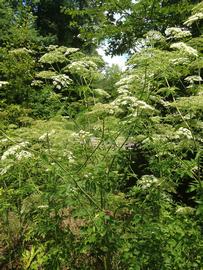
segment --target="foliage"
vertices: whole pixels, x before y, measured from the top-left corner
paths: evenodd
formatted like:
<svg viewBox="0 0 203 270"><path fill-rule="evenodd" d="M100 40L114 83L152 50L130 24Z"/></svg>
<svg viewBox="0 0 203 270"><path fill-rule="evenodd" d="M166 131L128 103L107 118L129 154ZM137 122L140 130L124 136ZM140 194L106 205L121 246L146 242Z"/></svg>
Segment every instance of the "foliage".
<svg viewBox="0 0 203 270"><path fill-rule="evenodd" d="M60 110L61 112L67 108L72 101L79 102L77 108L82 102L87 108L87 93L91 93L92 99L94 99L94 90L97 86L97 82L102 78L102 74L99 73L104 64L99 56L87 56L81 52L78 52L79 48L68 48L64 46L50 45L38 59L36 56L39 52L33 50L29 50L25 48L21 48L10 50L2 48L2 61L0 65L0 71L4 80L5 81L1 81L1 88L0 92L2 99L5 99L8 104L15 103L20 104L33 110L33 116L50 117ZM46 104L47 109L43 108ZM93 100L89 102L94 102Z"/></svg>
<svg viewBox="0 0 203 270"><path fill-rule="evenodd" d="M1 47L0 82L1 106L0 117L0 269L75 269L86 270L91 269L114 270L175 269L201 270L203 263L203 239L202 235L203 193L202 185L203 169L202 129L203 125L202 112L203 106L201 33L195 30L191 16L184 26L177 27L176 20L166 29L147 32L142 38L144 46L129 58L126 69L123 73L115 66L105 69L102 59L95 54L87 55L79 49L58 44L35 47L28 45L17 47ZM125 12L130 5L139 9L142 19L146 19L140 10L144 1L134 4L122 1ZM150 17L166 14L163 7L167 2ZM11 7L18 10L20 1L10 1ZM42 1L27 1L27 5L35 7ZM195 19L194 25L199 26L202 19L199 15ZM107 7L113 7L115 3L110 1ZM183 17L177 19L181 21L187 12L183 10ZM171 10L178 5L170 4ZM192 12L196 14L198 5ZM162 27L162 21L157 19ZM146 15L149 11L147 6Z"/></svg>
<svg viewBox="0 0 203 270"><path fill-rule="evenodd" d="M169 27L180 27L190 14L190 12L195 3L201 2L199 1L189 1L185 0L179 1L162 1L142 0L141 1L121 0L116 1L112 0L108 1L88 1L92 4L81 11L76 9L74 10L67 8L66 13L74 18L78 16L88 15L92 15L92 21L97 23L83 25L80 27L81 35L89 41L106 40L109 45L108 52L113 55L127 53L132 53L138 50L143 44L143 38L146 33L152 30L159 31L164 34L165 29ZM198 7L196 7L197 11Z"/></svg>

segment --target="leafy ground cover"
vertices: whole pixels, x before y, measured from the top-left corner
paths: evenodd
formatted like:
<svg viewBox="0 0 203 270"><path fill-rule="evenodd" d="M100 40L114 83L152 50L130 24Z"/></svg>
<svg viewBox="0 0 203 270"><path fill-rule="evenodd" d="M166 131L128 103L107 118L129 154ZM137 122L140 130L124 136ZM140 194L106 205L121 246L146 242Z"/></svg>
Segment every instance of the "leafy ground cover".
<svg viewBox="0 0 203 270"><path fill-rule="evenodd" d="M145 45L141 50L130 57L126 71L122 72L115 68L106 71L102 59L96 54L89 55L76 48L57 45L52 45L36 48L1 48L0 81L1 108L0 113L0 236L0 269L78 269L83 270L94 269L163 270L176 269L201 270L203 263L203 239L202 235L203 195L202 183L203 172L202 145L203 125L202 118L203 104L201 31L193 33L196 28L201 29L202 15L202 2L193 9L191 15L182 27L171 27L166 29L165 34L157 31L150 31L143 39Z"/></svg>

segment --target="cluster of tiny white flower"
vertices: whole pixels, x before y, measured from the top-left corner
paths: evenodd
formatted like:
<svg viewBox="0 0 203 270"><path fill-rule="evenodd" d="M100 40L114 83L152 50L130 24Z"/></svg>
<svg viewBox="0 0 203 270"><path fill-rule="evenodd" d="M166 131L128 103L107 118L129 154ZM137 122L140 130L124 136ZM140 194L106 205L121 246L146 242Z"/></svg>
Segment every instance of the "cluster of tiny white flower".
<svg viewBox="0 0 203 270"><path fill-rule="evenodd" d="M86 173L85 175L84 173L84 178L89 179L93 179L93 174L91 173Z"/></svg>
<svg viewBox="0 0 203 270"><path fill-rule="evenodd" d="M177 132L177 135L181 137L186 137L188 139L192 139L193 138L192 134L190 130L186 128L180 127Z"/></svg>
<svg viewBox="0 0 203 270"><path fill-rule="evenodd" d="M192 47L187 45L183 42L176 42L178 43L173 43L170 47L170 48L175 49L182 51L187 54L193 56L198 56L198 53L196 49L192 48Z"/></svg>
<svg viewBox="0 0 203 270"><path fill-rule="evenodd" d="M130 91L128 90L130 90L128 85L123 85L121 86L117 89L117 92L122 95L129 95L130 93Z"/></svg>
<svg viewBox="0 0 203 270"><path fill-rule="evenodd" d="M51 45L50 45L47 47L48 51L58 51L65 54L66 55L68 55L76 52L80 49L78 48L69 48L65 46Z"/></svg>
<svg viewBox="0 0 203 270"><path fill-rule="evenodd" d="M31 84L31 86L40 86L44 83L40 80L33 80Z"/></svg>
<svg viewBox="0 0 203 270"><path fill-rule="evenodd" d="M80 49L76 48L70 48L63 46L54 45L50 45L48 48L47 46L48 52L43 55L40 59L39 62L44 63L52 64L57 63L66 63L67 61L67 56L78 51Z"/></svg>
<svg viewBox="0 0 203 270"><path fill-rule="evenodd" d="M134 116L137 115L137 111L138 109L147 110L154 110L154 108L153 107L149 105L145 102L141 100L139 100L135 97L130 95L127 95L127 91L123 94L118 96L111 104L112 104L116 107L122 109L123 111L127 110L128 112L133 113Z"/></svg>
<svg viewBox="0 0 203 270"><path fill-rule="evenodd" d="M40 205L36 208L41 209L46 209L50 206L46 205Z"/></svg>
<svg viewBox="0 0 203 270"><path fill-rule="evenodd" d="M60 90L63 86L64 88L69 86L72 82L72 81L68 75L62 74L57 75L52 77L53 81L53 85L58 89Z"/></svg>
<svg viewBox="0 0 203 270"><path fill-rule="evenodd" d="M178 206L176 212L177 214L186 215L190 215L195 213L195 209L191 207L186 207Z"/></svg>
<svg viewBox="0 0 203 270"><path fill-rule="evenodd" d="M188 26L191 26L193 23L199 21L197 20L202 20L203 18L203 12L199 12L189 17L187 21L186 20L184 24Z"/></svg>
<svg viewBox="0 0 203 270"><path fill-rule="evenodd" d="M45 133L39 137L39 140L42 141L46 141L47 139L47 137L49 137L55 134L57 132L55 130L51 130L49 133Z"/></svg>
<svg viewBox="0 0 203 270"><path fill-rule="evenodd" d="M92 136L93 135L89 132L82 130L81 130L77 133L72 133L72 137L78 141L81 143L79 144L85 144L90 141L90 139Z"/></svg>
<svg viewBox="0 0 203 270"><path fill-rule="evenodd" d="M138 186L139 186L144 190L149 188L155 185L159 184L159 179L157 178L153 175L145 175L141 177L142 178L137 181Z"/></svg>
<svg viewBox="0 0 203 270"><path fill-rule="evenodd" d="M45 54L40 58L39 62L44 63L52 64L57 63L63 63L67 61L67 60L64 54L57 50L52 50L54 51L51 51Z"/></svg>
<svg viewBox="0 0 203 270"><path fill-rule="evenodd" d="M148 40L160 41L164 39L163 35L158 31L152 30L148 32L147 31L146 38Z"/></svg>
<svg viewBox="0 0 203 270"><path fill-rule="evenodd" d="M69 164L74 164L75 162L75 157L72 152L73 151L69 151L65 152L65 154L66 158L67 157Z"/></svg>
<svg viewBox="0 0 203 270"><path fill-rule="evenodd" d="M191 36L191 35L190 31L186 30L176 27L170 27L172 28L167 28L165 31L166 36L168 36L170 38L179 39Z"/></svg>
<svg viewBox="0 0 203 270"><path fill-rule="evenodd" d="M117 86L119 86L117 87L129 84L133 82L137 77L137 75L130 75L126 76L120 80L114 85Z"/></svg>
<svg viewBox="0 0 203 270"><path fill-rule="evenodd" d="M77 48L66 48L65 55L66 57L68 55L76 52L80 50Z"/></svg>
<svg viewBox="0 0 203 270"><path fill-rule="evenodd" d="M70 64L65 68L65 70L68 69L71 73L75 73L83 77L85 77L91 75L91 72L96 71L97 71L97 66L94 62L89 60L90 61L85 61L79 60L81 61L77 61Z"/></svg>
<svg viewBox="0 0 203 270"><path fill-rule="evenodd" d="M195 75L191 76L189 76L185 78L185 81L189 82L190 84L194 84L194 82L201 82L202 80L201 76Z"/></svg>
<svg viewBox="0 0 203 270"><path fill-rule="evenodd" d="M189 58L183 57L179 57L181 58L176 58L171 60L170 62L175 65L185 65L190 63L190 62Z"/></svg>
<svg viewBox="0 0 203 270"><path fill-rule="evenodd" d="M18 153L16 153L16 156L17 160L20 160L24 158L29 158L33 156L30 152L23 150Z"/></svg>
<svg viewBox="0 0 203 270"><path fill-rule="evenodd" d="M47 79L52 79L52 77L56 75L56 72L49 70L44 70L46 71L41 71L36 74L37 79L38 78Z"/></svg>
<svg viewBox="0 0 203 270"><path fill-rule="evenodd" d="M16 159L22 158L24 154L25 154L25 157L28 157L28 154L26 153L26 154L24 153L20 154L22 152L27 152L28 151L24 151L22 150L21 152L21 149L28 146L29 143L27 142L22 142L16 145L12 146L4 152L1 158L2 161L7 159L10 156L15 156L18 158ZM31 154L30 152L29 154ZM30 155L29 156L30 158Z"/></svg>
<svg viewBox="0 0 203 270"><path fill-rule="evenodd" d="M168 107L170 107L170 102L166 101L162 99L160 99L159 102L160 104L167 108Z"/></svg>
<svg viewBox="0 0 203 270"><path fill-rule="evenodd" d="M24 48L20 48L14 49L9 51L9 53L16 54L25 54L32 53L32 50L26 49L28 48L22 47Z"/></svg>
<svg viewBox="0 0 203 270"><path fill-rule="evenodd" d="M6 81L0 81L0 88L4 86L10 84Z"/></svg>
<svg viewBox="0 0 203 270"><path fill-rule="evenodd" d="M112 115L116 113L117 109L118 109L120 108L116 108L116 106L111 103L102 103L98 102L93 106L91 111L87 112L86 113L87 116L92 116L90 115L94 116L97 115L102 117L108 115Z"/></svg>
<svg viewBox="0 0 203 270"><path fill-rule="evenodd" d="M47 51L52 51L57 49L58 47L58 45L50 45L47 47L45 47L49 50Z"/></svg>
<svg viewBox="0 0 203 270"><path fill-rule="evenodd" d="M134 96L133 96L131 92L132 86L130 85L134 80L138 78L138 76L136 75L128 75L128 76L122 79L115 85L119 87L118 88L117 91L119 95L114 101L110 103L112 106L112 114L121 113L127 113L128 115L128 122L132 120L136 117L138 116L138 111L139 109L147 111L151 111L155 109L144 101L138 99Z"/></svg>
<svg viewBox="0 0 203 270"><path fill-rule="evenodd" d="M2 139L1 138L0 143L2 143L8 142L8 139L6 138Z"/></svg>

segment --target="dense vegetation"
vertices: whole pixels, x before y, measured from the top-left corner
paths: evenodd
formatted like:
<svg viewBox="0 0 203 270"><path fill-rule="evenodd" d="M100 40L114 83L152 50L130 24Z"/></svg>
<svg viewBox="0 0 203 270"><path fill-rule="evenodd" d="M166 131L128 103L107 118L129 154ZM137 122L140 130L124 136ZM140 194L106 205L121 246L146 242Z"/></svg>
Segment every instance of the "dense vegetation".
<svg viewBox="0 0 203 270"><path fill-rule="evenodd" d="M202 82L203 70L203 2L198 1L114 0L102 1L60 0L10 1L0 0L0 191L0 269L37 269L124 270L203 270L203 86ZM126 71L121 72L117 66L107 67L96 50L103 40L109 44L108 53L113 54L129 53Z"/></svg>

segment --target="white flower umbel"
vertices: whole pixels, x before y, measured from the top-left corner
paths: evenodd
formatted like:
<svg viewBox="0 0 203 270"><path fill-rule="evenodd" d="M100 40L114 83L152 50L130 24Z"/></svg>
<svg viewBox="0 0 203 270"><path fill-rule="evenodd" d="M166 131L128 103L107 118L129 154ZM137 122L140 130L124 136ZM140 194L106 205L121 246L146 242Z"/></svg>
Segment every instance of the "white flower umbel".
<svg viewBox="0 0 203 270"><path fill-rule="evenodd" d="M90 72L97 71L97 66L94 62L89 60L90 61L85 61L79 60L81 61L77 61L70 64L65 68L65 70L67 69L72 73L78 74L79 75L83 77L84 76L90 74Z"/></svg>
<svg viewBox="0 0 203 270"><path fill-rule="evenodd" d="M146 102L139 100L135 97L130 95L128 95L125 93L116 98L111 104L125 111L127 110L128 111L131 113L135 113L137 109L148 110L154 110L154 108L146 103Z"/></svg>
<svg viewBox="0 0 203 270"><path fill-rule="evenodd" d="M0 143L4 143L10 141L6 138L4 138L0 140Z"/></svg>
<svg viewBox="0 0 203 270"><path fill-rule="evenodd" d="M90 141L90 140L92 136L93 135L89 132L82 130L81 130L77 133L72 133L72 137L81 144L85 144Z"/></svg>
<svg viewBox="0 0 203 270"><path fill-rule="evenodd" d="M66 158L67 157L69 164L74 164L75 162L75 157L72 152L73 151L67 151L65 154Z"/></svg>
<svg viewBox="0 0 203 270"><path fill-rule="evenodd" d="M46 209L50 206L46 205L40 205L36 208L41 209Z"/></svg>
<svg viewBox="0 0 203 270"><path fill-rule="evenodd" d="M190 59L186 57L178 57L180 58L176 58L169 61L174 65L186 65L190 63Z"/></svg>
<svg viewBox="0 0 203 270"><path fill-rule="evenodd" d="M177 214L184 215L190 215L195 213L195 209L191 207L186 207L178 206L176 212Z"/></svg>
<svg viewBox="0 0 203 270"><path fill-rule="evenodd" d="M96 64L93 61L84 59L84 60L75 61L63 68L63 72L68 73L79 76L79 77L84 79L88 81L92 81L94 79L101 77L101 75Z"/></svg>
<svg viewBox="0 0 203 270"><path fill-rule="evenodd" d="M194 84L196 82L201 82L202 80L201 76L195 75L191 76L189 76L185 78L185 81L189 82L190 84Z"/></svg>
<svg viewBox="0 0 203 270"><path fill-rule="evenodd" d="M142 178L137 181L138 186L139 186L144 190L145 190L153 186L155 186L159 184L159 179L157 178L153 175L145 175L141 177Z"/></svg>
<svg viewBox="0 0 203 270"><path fill-rule="evenodd" d="M31 158L33 156L30 152L23 150L18 153L16 153L16 156L17 160L21 160L25 158Z"/></svg>
<svg viewBox="0 0 203 270"><path fill-rule="evenodd" d="M47 47L48 51L52 51L57 49L58 47L58 45L50 45Z"/></svg>
<svg viewBox="0 0 203 270"><path fill-rule="evenodd" d="M190 31L186 30L176 27L170 27L172 28L167 28L165 31L166 36L168 36L170 38L179 39L191 36L191 35Z"/></svg>
<svg viewBox="0 0 203 270"><path fill-rule="evenodd" d="M65 52L65 56L67 56L68 55L76 52L80 50L77 48L67 48Z"/></svg>
<svg viewBox="0 0 203 270"><path fill-rule="evenodd" d="M137 77L137 75L128 75L126 76L117 82L115 85L119 87L120 86L126 85L132 83Z"/></svg>
<svg viewBox="0 0 203 270"><path fill-rule="evenodd" d="M51 51L45 54L40 58L39 62L44 63L52 64L57 63L63 63L67 61L67 60L64 54L59 51L55 50L53 51Z"/></svg>
<svg viewBox="0 0 203 270"><path fill-rule="evenodd" d="M68 75L62 74L57 75L52 77L53 81L53 85L58 89L61 89L63 86L63 88L67 87L73 82Z"/></svg>
<svg viewBox="0 0 203 270"><path fill-rule="evenodd" d="M42 71L37 73L36 76L37 78L48 79L52 79L52 77L56 75L56 72L49 70L47 71Z"/></svg>
<svg viewBox="0 0 203 270"><path fill-rule="evenodd" d="M22 54L20 55L25 54L32 53L32 50L26 49L28 48L22 47L24 48L20 48L14 49L9 51L9 53L16 54L17 55L18 54Z"/></svg>
<svg viewBox="0 0 203 270"><path fill-rule="evenodd" d="M29 143L27 142L22 142L16 145L12 146L4 152L1 158L2 161L7 159L8 157L17 155L22 148L27 147Z"/></svg>
<svg viewBox="0 0 203 270"><path fill-rule="evenodd" d="M183 42L176 42L178 43L173 43L170 47L170 48L179 50L189 55L194 56L198 56L198 54L197 50L193 48L190 46L189 46Z"/></svg>
<svg viewBox="0 0 203 270"><path fill-rule="evenodd" d="M62 53L65 55L68 55L76 52L80 49L76 48L69 48L65 46L60 46L58 47L54 50Z"/></svg>
<svg viewBox="0 0 203 270"><path fill-rule="evenodd" d="M118 93L124 95L130 95L131 94L129 90L130 90L128 85L124 85L120 86L117 90Z"/></svg>
<svg viewBox="0 0 203 270"><path fill-rule="evenodd" d="M147 40L152 41L150 40L155 41L159 41L164 40L164 39L163 35L158 31L152 30L148 32L147 31L146 38Z"/></svg>
<svg viewBox="0 0 203 270"><path fill-rule="evenodd" d="M0 88L4 86L10 84L6 81L0 81Z"/></svg>
<svg viewBox="0 0 203 270"><path fill-rule="evenodd" d="M188 139L192 139L193 137L191 131L189 129L182 127L180 127L177 132L177 135L181 137L184 137Z"/></svg>
<svg viewBox="0 0 203 270"><path fill-rule="evenodd" d="M44 81L38 80L33 80L31 84L31 86L42 86L43 82Z"/></svg>
<svg viewBox="0 0 203 270"><path fill-rule="evenodd" d="M184 24L188 26L190 26L194 23L198 21L203 19L203 12L199 12L189 17L188 19Z"/></svg>

